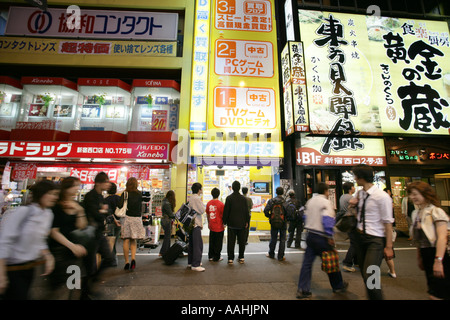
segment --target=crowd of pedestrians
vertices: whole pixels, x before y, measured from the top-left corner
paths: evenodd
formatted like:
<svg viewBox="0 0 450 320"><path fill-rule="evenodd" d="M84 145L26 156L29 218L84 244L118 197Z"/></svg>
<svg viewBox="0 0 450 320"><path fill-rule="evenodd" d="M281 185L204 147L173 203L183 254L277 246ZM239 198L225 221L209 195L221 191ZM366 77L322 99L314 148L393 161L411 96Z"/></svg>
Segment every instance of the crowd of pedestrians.
<svg viewBox="0 0 450 320"><path fill-rule="evenodd" d="M118 264L116 245L119 234L123 241L124 269L132 271L136 268L137 242L146 236L142 218L142 194L138 189L138 181L134 178L128 179L125 190L119 197L116 185L110 182L106 173L102 172L95 177L93 189L86 194L81 204L74 200L82 184L78 178L70 177L63 179L59 185L45 179L37 183L31 189L32 200L30 204L5 213L0 225L0 298L5 299L28 299L36 266L45 263L44 276L48 276L49 290L47 299L61 298L61 293L66 287L67 271L68 266L79 266L81 278L80 299L91 299L95 284L101 279L105 272ZM356 209L356 225L348 234L350 246L342 263L342 270L353 273L359 268L369 299L383 299L382 287L366 285L374 266L379 268L383 260L388 263L390 277L396 277L393 260L395 256L393 245L395 240L393 207L392 198L373 184L373 169L365 164L353 168L354 177L361 190L356 193L353 183L345 183L343 187L344 193L340 199L340 211L336 213L329 199L329 186L325 183L318 183L316 194L303 205L291 189L284 195L284 189L279 187L275 190L276 196L267 202L264 212L271 226L267 257L284 261L286 245L301 248L302 235L306 234L306 248L298 280L297 299L311 299L312 266L316 257L322 258L322 268L327 274L333 292L346 292L348 285L341 273L334 240L335 224L352 208ZM212 199L204 206L202 199L202 184L193 183L188 204L197 213L193 226L188 233L188 268L194 271L206 271L202 264L203 246L202 231L205 217L209 230L209 261L221 262L225 228L227 232L226 252L228 264L234 264L236 242L238 246L237 262L245 264L245 251L248 240L253 203L247 188L234 181L231 186L232 192L226 197L224 202L220 201L220 190L215 188L211 190ZM450 299L450 261L447 251L447 225L450 217L440 208L435 192L429 185L423 182L415 182L408 185L407 192L414 209L411 215L411 235L417 246L418 267L424 270L430 297L438 299ZM165 235L159 253L161 257L171 248L172 225L175 221L177 206L174 192L170 190L163 199L161 224ZM125 217L116 216L116 210L127 206ZM116 238L113 243L109 243L104 233L113 234ZM107 190L108 198L102 195Z"/></svg>

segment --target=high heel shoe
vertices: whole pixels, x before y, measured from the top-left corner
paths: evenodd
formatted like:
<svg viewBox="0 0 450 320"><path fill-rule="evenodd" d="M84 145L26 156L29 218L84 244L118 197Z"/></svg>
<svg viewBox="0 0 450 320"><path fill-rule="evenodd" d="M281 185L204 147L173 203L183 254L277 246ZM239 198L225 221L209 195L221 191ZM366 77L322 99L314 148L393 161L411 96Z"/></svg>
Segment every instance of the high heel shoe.
<svg viewBox="0 0 450 320"><path fill-rule="evenodd" d="M130 264L128 263L126 263L124 267L124 270L129 270L130 268Z"/></svg>
<svg viewBox="0 0 450 320"><path fill-rule="evenodd" d="M136 265L136 264L135 260L132 260L131 263L130 269L133 270L135 269Z"/></svg>

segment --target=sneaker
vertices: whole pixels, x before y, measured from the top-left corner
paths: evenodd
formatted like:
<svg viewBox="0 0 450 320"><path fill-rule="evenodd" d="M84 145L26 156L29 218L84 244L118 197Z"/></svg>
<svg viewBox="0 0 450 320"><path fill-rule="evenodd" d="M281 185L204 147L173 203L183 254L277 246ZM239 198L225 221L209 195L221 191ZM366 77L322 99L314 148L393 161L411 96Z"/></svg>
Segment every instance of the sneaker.
<svg viewBox="0 0 450 320"><path fill-rule="evenodd" d="M233 260L229 259L231 260L228 260L228 264L233 264Z"/></svg>
<svg viewBox="0 0 450 320"><path fill-rule="evenodd" d="M353 267L351 267L343 265L342 268L347 272L354 272L357 270Z"/></svg>
<svg viewBox="0 0 450 320"><path fill-rule="evenodd" d="M342 293L346 292L347 289L349 285L349 283L344 281L343 286L342 288L337 289L333 289L333 293Z"/></svg>
<svg viewBox="0 0 450 320"><path fill-rule="evenodd" d="M311 292L297 291L296 298L299 299L304 300L311 299L312 295L312 293Z"/></svg>
<svg viewBox="0 0 450 320"><path fill-rule="evenodd" d="M394 273L388 272L388 275L393 278L395 278L393 279L397 278L396 273Z"/></svg>
<svg viewBox="0 0 450 320"><path fill-rule="evenodd" d="M278 261L284 261L287 259L283 256L282 258L278 258Z"/></svg>
<svg viewBox="0 0 450 320"><path fill-rule="evenodd" d="M205 268L200 266L196 267L191 267L191 270L201 272L205 271Z"/></svg>
<svg viewBox="0 0 450 320"><path fill-rule="evenodd" d="M266 253L266 257L273 259L274 259L274 255L270 255L269 253Z"/></svg>
<svg viewBox="0 0 450 320"><path fill-rule="evenodd" d="M244 258L240 258L242 259L239 259L239 263L242 264L245 262Z"/></svg>

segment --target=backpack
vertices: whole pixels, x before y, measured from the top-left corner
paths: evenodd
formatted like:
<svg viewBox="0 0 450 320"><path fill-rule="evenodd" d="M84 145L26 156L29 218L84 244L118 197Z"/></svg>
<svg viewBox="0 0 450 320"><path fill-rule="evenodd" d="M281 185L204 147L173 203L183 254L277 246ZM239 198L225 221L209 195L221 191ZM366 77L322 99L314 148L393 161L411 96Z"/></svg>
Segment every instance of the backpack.
<svg viewBox="0 0 450 320"><path fill-rule="evenodd" d="M273 202L273 206L271 211L270 222L271 226L276 229L281 229L285 224L285 213L283 205L284 201L280 200L274 200Z"/></svg>

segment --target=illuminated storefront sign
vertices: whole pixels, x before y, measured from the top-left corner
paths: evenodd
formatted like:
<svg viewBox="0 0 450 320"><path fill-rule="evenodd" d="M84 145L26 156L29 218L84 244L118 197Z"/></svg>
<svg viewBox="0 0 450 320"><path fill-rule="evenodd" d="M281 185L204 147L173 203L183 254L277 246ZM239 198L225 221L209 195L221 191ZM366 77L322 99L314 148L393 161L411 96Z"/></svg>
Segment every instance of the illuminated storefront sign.
<svg viewBox="0 0 450 320"><path fill-rule="evenodd" d="M283 157L283 146L281 142L256 142L234 141L221 141L199 140L191 140L191 155L194 156L219 157L250 157L273 158L278 158Z"/></svg>
<svg viewBox="0 0 450 320"><path fill-rule="evenodd" d="M309 131L309 123L306 81L303 46L302 42L288 42L282 52L283 91L284 99L285 127L286 135L289 135L296 131L300 132Z"/></svg>
<svg viewBox="0 0 450 320"><path fill-rule="evenodd" d="M139 143L90 143L68 142L28 142L0 141L0 157L15 158L20 157L49 159L53 158L56 159L61 158L65 159L70 158L92 158L125 159L161 160L169 160L170 153L168 144L164 143L141 144Z"/></svg>
<svg viewBox="0 0 450 320"><path fill-rule="evenodd" d="M372 166L386 166L386 157L383 139L360 138L361 148L351 148L349 144L344 152L331 152L328 154L321 151L322 146L327 138L325 137L310 137L302 136L301 140L302 142L301 147L296 149L296 161L297 165L314 166L353 166L359 164L366 164Z"/></svg>
<svg viewBox="0 0 450 320"><path fill-rule="evenodd" d="M80 19L79 28L69 27L69 22L72 17L72 13L67 13L67 9L59 9L51 8L44 12L35 8L23 7L11 7L9 12L5 35L11 35L49 37L113 39L161 40L177 40L178 28L178 13L150 12L116 11L102 10L90 10L82 9L80 13Z"/></svg>
<svg viewBox="0 0 450 320"><path fill-rule="evenodd" d="M397 164L401 165L403 164L426 165L450 165L450 154L448 146L442 143L442 139L418 138L404 138L402 141L395 138L390 138L386 137L385 140L388 156L388 164Z"/></svg>
<svg viewBox="0 0 450 320"><path fill-rule="evenodd" d="M207 125L208 129L216 129L223 132L272 133L272 137L279 137L280 123L279 96L278 81L277 40L274 16L274 1L264 0L255 1L235 0L212 0L212 5L211 54L209 61L210 74L208 81L208 98Z"/></svg>
<svg viewBox="0 0 450 320"><path fill-rule="evenodd" d="M346 135L355 137L352 146L361 146L359 135L381 135L385 133L408 134L447 134L450 127L450 109L449 105L450 87L450 66L447 62L450 53L449 30L446 22L403 19L325 12L299 10L299 18L301 39L305 47L305 56L311 131L317 134Z"/></svg>
<svg viewBox="0 0 450 320"><path fill-rule="evenodd" d="M193 55L192 71L191 90L190 117L190 125L189 127L191 132L205 132L207 128L206 121L208 101L208 80L210 30L210 8L211 4L210 0L197 0L196 5L194 34Z"/></svg>

